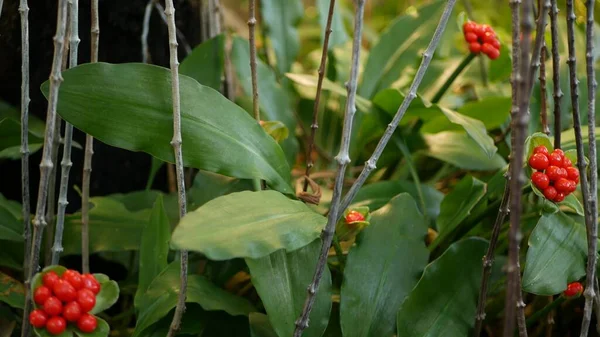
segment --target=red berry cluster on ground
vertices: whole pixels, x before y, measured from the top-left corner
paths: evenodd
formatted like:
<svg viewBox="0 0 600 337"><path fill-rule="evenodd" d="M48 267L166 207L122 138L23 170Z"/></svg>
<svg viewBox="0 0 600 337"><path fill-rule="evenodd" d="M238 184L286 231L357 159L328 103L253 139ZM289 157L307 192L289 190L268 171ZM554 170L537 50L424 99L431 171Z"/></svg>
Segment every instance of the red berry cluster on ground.
<svg viewBox="0 0 600 337"><path fill-rule="evenodd" d="M567 288L563 293L564 296L568 298L576 297L580 296L583 292L584 288L582 284L579 282L573 282L569 284L568 284Z"/></svg>
<svg viewBox="0 0 600 337"><path fill-rule="evenodd" d="M357 222L365 221L365 217L359 212L354 210L349 212L348 213L345 218L345 220L347 224L351 224Z"/></svg>
<svg viewBox="0 0 600 337"><path fill-rule="evenodd" d="M469 44L469 50L475 54L483 53L493 60L498 58L500 54L500 43L493 29L488 25L482 24L478 24L472 21L469 21L463 24L463 31L465 39Z"/></svg>
<svg viewBox="0 0 600 337"><path fill-rule="evenodd" d="M29 317L30 324L37 328L45 328L51 335L58 335L65 331L68 322L73 323L81 331L85 333L93 332L97 326L97 318L89 313L96 304L96 296L100 291L101 285L92 274L81 274L74 270L66 270L62 276L59 276L53 271L46 272L42 277L42 284L34 290L33 298L39 309L33 310Z"/></svg>
<svg viewBox="0 0 600 337"><path fill-rule="evenodd" d="M579 182L579 171L573 164L564 154L563 150L555 149L551 154L545 146L540 145L534 148L533 153L529 159L529 166L536 171L531 176L532 183L541 191L547 199L556 202L562 202L566 196L575 191Z"/></svg>

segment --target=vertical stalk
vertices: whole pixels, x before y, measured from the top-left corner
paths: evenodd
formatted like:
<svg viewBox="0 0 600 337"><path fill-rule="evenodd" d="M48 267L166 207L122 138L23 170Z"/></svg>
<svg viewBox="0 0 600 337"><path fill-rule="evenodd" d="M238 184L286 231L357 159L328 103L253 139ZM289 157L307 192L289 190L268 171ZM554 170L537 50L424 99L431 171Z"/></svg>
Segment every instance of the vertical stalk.
<svg viewBox="0 0 600 337"><path fill-rule="evenodd" d="M557 0L551 0L551 10L549 11L551 31L552 49L553 88L554 112L554 148L560 148L561 142L561 102L563 95L560 85L560 60L558 36L558 24L557 20L558 14Z"/></svg>
<svg viewBox="0 0 600 337"><path fill-rule="evenodd" d="M456 68L453 72L434 96L431 101L433 104L438 103L449 88L456 79L462 72L470 63L477 55L473 53L469 53L461 62Z"/></svg>
<svg viewBox="0 0 600 337"><path fill-rule="evenodd" d="M349 154L349 149L353 120L356 109L355 102L358 78L360 55L362 36L364 9L366 0L357 0L355 6L354 37L353 36L352 59L351 68L349 80L346 84L348 95L346 102L341 144L339 152L335 158L338 164L330 209L326 226L322 233L322 244L319 258L311 284L307 288L308 293L300 316L296 321L296 328L294 332L294 337L300 337L308 325L311 310L314 303L321 278L327 262L327 254L332 243L338 214L344 213L339 209L345 173L347 166L351 161Z"/></svg>
<svg viewBox="0 0 600 337"><path fill-rule="evenodd" d="M540 106L540 119L542 128L542 132L546 134L546 135L550 135L550 129L548 124L547 115L547 102L546 79L546 65L545 67L546 59L546 49L545 44L542 48L540 58L540 70L539 74L540 90L540 95L541 99ZM547 14L543 11L541 11L542 16Z"/></svg>
<svg viewBox="0 0 600 337"><path fill-rule="evenodd" d="M167 19L170 51L170 63L172 87L173 117L173 137L171 143L173 147L176 167L176 174L178 193L179 212L180 218L185 216L187 208L186 202L185 179L182 150L181 120L180 103L179 78L178 70L179 65L177 49L178 45L177 40L177 30L175 22L175 9L172 0L167 0L166 5L165 14ZM169 329L167 336L172 337L176 335L179 329L183 313L185 310L185 304L187 288L188 251L180 251L180 258L181 269L180 280L180 290L174 316Z"/></svg>
<svg viewBox="0 0 600 337"><path fill-rule="evenodd" d="M312 154L314 146L316 132L319 126L318 123L318 116L322 85L325 73L327 60L329 39L332 31L331 27L333 15L335 7L335 0L330 0L329 8L324 37L323 46L320 64L318 71L318 77L317 90L313 110L313 116L311 126L311 131L306 154L306 158L307 164L305 172L306 177L304 181L303 190L305 193L307 190L309 181L310 171L314 165L312 158Z"/></svg>
<svg viewBox="0 0 600 337"><path fill-rule="evenodd" d="M253 115L257 122L260 121L259 100L259 96L257 80L256 44L255 39L255 27L257 22L255 12L255 0L249 0L249 19L247 23L249 29L250 59L251 75L253 98Z"/></svg>
<svg viewBox="0 0 600 337"><path fill-rule="evenodd" d="M66 209L68 203L67 196L70 170L72 166L71 156L73 127L71 123L65 122L65 130L63 152L61 164L61 178L59 192L57 218L54 236L54 243L52 247L52 252L51 265L55 265L59 263L60 254L63 250L62 241L64 226L64 220ZM69 0L69 18L68 20L70 29L69 42L70 46L69 63L69 68L77 67L78 59L78 46L80 42L78 28L78 0Z"/></svg>
<svg viewBox="0 0 600 337"><path fill-rule="evenodd" d="M53 139L54 139L55 120L59 89L62 81L61 70L63 54L63 49L66 21L66 10L67 12L66 0L59 0L58 3L56 33L54 37L54 53L51 73L49 78L50 86L49 93L46 125L43 150L40 166L40 178L35 217L33 221L34 230L31 250L30 254L25 254L24 259L29 259L28 274L25 280L25 287L27 290L30 286L32 277L37 271L39 263L39 255L43 235L43 231L46 225L45 212L50 174L53 164L51 159ZM31 292L27 292L26 297L24 311L22 333L22 337L28 337L30 332L31 327L28 321L28 317L32 307L31 298ZM26 5L21 2L21 11L26 13Z"/></svg>
<svg viewBox="0 0 600 337"><path fill-rule="evenodd" d="M157 0L149 0L145 8L143 22L142 33L141 37L142 53L142 63L149 63L151 58L148 45L148 41L149 27L151 15L154 4Z"/></svg>
<svg viewBox="0 0 600 337"><path fill-rule="evenodd" d="M47 225L45 233L44 251L45 265L50 265L51 261L51 250L54 234L55 221L56 199L56 173L57 165L54 165L50 173L50 178L48 188L48 194L46 210L46 219ZM62 123L62 119L57 115L55 121L55 127L51 158L52 162L56 164L58 163L58 154L60 146L60 135ZM68 48L66 46L68 43L68 39L69 31L68 33L68 26L65 38L65 46L64 56L66 56ZM65 69L64 64L61 70ZM67 18L68 16L68 8L67 13Z"/></svg>
<svg viewBox="0 0 600 337"><path fill-rule="evenodd" d="M593 302L595 295L595 286L597 255L597 224L598 220L597 201L597 182L598 178L597 167L597 158L595 128L595 108L596 90L597 84L595 76L593 53L594 53L594 0L586 0L587 11L586 30L586 67L588 99L588 137L590 166L589 173L589 184L587 188L588 192L584 202L586 217L586 227L588 246L588 250L586 274L586 285L584 293L585 301L584 313L581 330L580 337L587 337L591 320ZM578 164L581 172L581 168L585 168L585 162L582 155L581 157L578 152ZM580 161L583 165L579 165ZM575 73L571 76L576 76Z"/></svg>

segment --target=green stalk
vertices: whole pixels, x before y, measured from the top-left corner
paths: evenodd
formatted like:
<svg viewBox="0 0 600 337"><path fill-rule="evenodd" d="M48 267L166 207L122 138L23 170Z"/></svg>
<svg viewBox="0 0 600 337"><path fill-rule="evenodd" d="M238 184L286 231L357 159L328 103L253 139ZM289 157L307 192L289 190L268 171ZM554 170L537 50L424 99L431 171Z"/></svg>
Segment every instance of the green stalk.
<svg viewBox="0 0 600 337"><path fill-rule="evenodd" d="M438 91L430 102L434 103L438 103L446 92L457 78L476 56L477 55L473 53L469 53L457 67L454 71Z"/></svg>

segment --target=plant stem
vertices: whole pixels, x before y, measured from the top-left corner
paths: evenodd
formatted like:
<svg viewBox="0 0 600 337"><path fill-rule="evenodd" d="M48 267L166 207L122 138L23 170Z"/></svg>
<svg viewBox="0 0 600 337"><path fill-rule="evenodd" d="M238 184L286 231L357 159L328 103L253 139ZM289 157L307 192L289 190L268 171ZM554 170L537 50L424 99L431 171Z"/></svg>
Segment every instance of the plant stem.
<svg viewBox="0 0 600 337"><path fill-rule="evenodd" d="M377 145L373 153L365 165L359 176L344 197L340 207L341 210L345 210L350 204L370 174L376 167L376 163L392 136L396 128L406 112L411 103L417 96L417 90L428 67L446 26L455 4L457 0L448 0L445 7L437 27L431 41L423 54L423 59L410 87L409 91L397 111L393 119L387 127L385 132ZM336 221L340 219L342 212L337 217Z"/></svg>
<svg viewBox="0 0 600 337"><path fill-rule="evenodd" d="M328 252L333 240L338 214L344 213L339 209L346 168L351 161L349 154L349 148L351 136L353 119L356 111L355 102L358 78L360 55L362 36L364 9L366 0L357 0L355 4L355 10L354 31L352 51L352 60L349 80L346 84L348 95L346 102L341 143L339 152L336 158L338 164L330 209L329 211L327 224L321 235L322 243L320 254L312 281L307 290L308 293L300 316L296 321L296 328L294 332L294 337L301 337L303 332L308 326L309 318L323 272L326 266Z"/></svg>
<svg viewBox="0 0 600 337"><path fill-rule="evenodd" d="M337 235L334 235L333 240L333 246L336 253L336 257L337 257L340 269L340 271L343 275L345 269L345 265L346 259L344 255L343 250L341 246L338 238Z"/></svg>
<svg viewBox="0 0 600 337"><path fill-rule="evenodd" d="M420 205L421 211L425 219L425 223L429 224L430 219L429 219L426 211L427 207L423 192L422 190L421 183L419 176L414 164L411 153L403 138L398 136L393 139L400 150L403 156L406 161L410 174L414 182L416 190Z"/></svg>
<svg viewBox="0 0 600 337"><path fill-rule="evenodd" d="M39 264L39 254L43 236L43 232L46 225L45 212L45 208L47 200L50 174L53 164L51 160L52 148L53 143L58 96L60 85L63 79L61 73L63 54L63 48L66 24L66 19L67 5L66 0L59 0L58 4L56 33L54 37L54 52L51 73L49 78L50 86L48 100L48 104L46 125L42 157L40 165L40 178L35 217L33 221L34 227L32 245L30 254L25 254L24 259L29 258L28 274L24 285L27 290L30 286L31 280L37 271ZM31 292L27 291L26 295L23 319L22 337L28 337L30 332L30 325L28 321L28 317L32 307L31 298ZM22 10L26 10L21 3Z"/></svg>
<svg viewBox="0 0 600 337"><path fill-rule="evenodd" d="M260 120L259 101L259 96L257 80L257 60L256 51L255 28L256 24L255 5L255 0L249 0L249 19L247 23L249 29L250 59L251 75L253 98L253 115L257 122L261 121Z"/></svg>
<svg viewBox="0 0 600 337"><path fill-rule="evenodd" d="M545 65L546 61L546 48L543 44L540 57L540 69L539 73L540 91L541 100L540 105L540 117L542 129L542 132L546 134L546 135L550 135L550 130L548 125L547 114L547 103L546 80L546 69ZM545 16L545 12L540 12Z"/></svg>
<svg viewBox="0 0 600 337"><path fill-rule="evenodd" d="M586 0L587 11L586 34L586 62L588 105L588 137L590 166L589 173L590 173L588 191L584 204L586 216L586 227L588 246L588 250L586 274L586 285L584 293L585 301L584 314L582 324L580 337L587 337L591 320L593 302L595 295L595 284L597 256L597 224L598 220L597 201L597 182L598 178L597 167L597 158L595 128L595 105L597 82L596 82L593 56L594 52L594 0ZM578 163L582 162L580 169L585 166L585 162L584 157L578 155Z"/></svg>
<svg viewBox="0 0 600 337"><path fill-rule="evenodd" d="M433 104L438 103L446 92L457 78L476 56L477 55L473 53L469 53L461 62L456 68L450 76L444 83L442 86L434 96L431 101Z"/></svg>
<svg viewBox="0 0 600 337"><path fill-rule="evenodd" d="M45 261L44 265L48 266L51 262L51 250L54 234L56 202L56 172L57 166L55 164L50 172L50 178L48 188L48 194L46 210L46 219L47 225L45 233L44 253ZM57 115L55 121L55 127L51 159L53 163L58 164L58 153L60 146L60 135L62 123L62 119ZM65 36L65 47L68 42L68 36ZM64 55L66 56L67 47L65 48ZM67 18L68 16L69 8L67 11ZM69 35L68 31L66 35ZM65 68L63 65L63 71Z"/></svg>
<svg viewBox="0 0 600 337"><path fill-rule="evenodd" d="M170 64L172 79L173 124L173 138L170 145L173 145L176 168L179 210L180 219L184 217L187 210L186 199L184 166L183 163L182 146L181 123L180 100L179 77L178 70L179 64L177 52L177 46L178 48L175 19L175 9L173 4L173 0L167 0L165 13L168 25L170 53ZM187 288L188 251L181 251L180 261L181 265L180 284L180 290L174 316L169 329L167 336L172 337L176 335L180 327L182 316L185 310L185 304Z"/></svg>
<svg viewBox="0 0 600 337"><path fill-rule="evenodd" d="M186 53L186 55L191 53L192 49L184 35L177 27L176 30L176 36L178 40L178 43L182 45ZM156 10L163 21L168 27L168 19L165 13L165 10L161 4L157 1L155 1L154 4Z"/></svg>
<svg viewBox="0 0 600 337"><path fill-rule="evenodd" d="M310 137L309 137L306 155L306 161L307 163L305 173L306 178L303 187L303 191L306 192L309 184L308 179L310 176L310 171L314 165L312 158L312 154L314 146L316 131L319 127L318 122L318 114L323 80L325 75L328 51L329 38L332 31L331 27L335 6L335 0L330 0L330 2L323 43L320 65L318 69L318 76L317 89L313 109L313 114Z"/></svg>
<svg viewBox="0 0 600 337"><path fill-rule="evenodd" d="M552 58L553 80L554 117L554 148L561 148L561 133L562 129L561 124L561 102L563 95L560 85L560 60L558 36L558 24L557 20L558 14L557 0L551 0L551 8L549 12L550 19L552 46Z"/></svg>
<svg viewBox="0 0 600 337"><path fill-rule="evenodd" d="M61 179L59 193L56 227L54 235L54 243L52 247L52 252L51 265L57 265L59 262L60 254L63 250L62 244L62 240L64 228L64 219L67 205L68 205L67 195L70 170L72 166L71 158L73 125L65 121L65 130L63 152L61 164L62 169L61 174ZM70 33L69 37L70 49L69 69L77 66L78 60L78 46L80 42L78 28L78 0L69 0L69 17L68 21L70 25Z"/></svg>
<svg viewBox="0 0 600 337"><path fill-rule="evenodd" d="M149 63L151 59L151 56L148 45L148 41L149 27L152 10L154 3L158 0L149 0L145 8L143 21L143 25L141 38L142 52L142 63Z"/></svg>
<svg viewBox="0 0 600 337"><path fill-rule="evenodd" d="M561 304L564 303L565 299L563 296L558 296L555 300L541 309L532 314L527 320L526 323L527 327L529 327L539 320L541 318L547 315L553 310Z"/></svg>

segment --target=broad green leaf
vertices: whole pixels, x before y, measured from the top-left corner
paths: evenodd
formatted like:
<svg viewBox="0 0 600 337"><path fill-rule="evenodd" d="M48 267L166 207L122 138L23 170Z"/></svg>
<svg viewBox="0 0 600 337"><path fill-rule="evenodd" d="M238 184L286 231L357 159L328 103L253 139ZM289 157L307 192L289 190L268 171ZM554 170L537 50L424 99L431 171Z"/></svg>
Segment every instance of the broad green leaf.
<svg viewBox="0 0 600 337"><path fill-rule="evenodd" d="M279 143L280 143L289 137L289 130L282 122L276 121L268 121L266 122L262 122L260 123L264 130Z"/></svg>
<svg viewBox="0 0 600 337"><path fill-rule="evenodd" d="M479 120L484 123L485 127L489 130L497 129L505 123L510 115L511 103L511 97L488 97L479 101L469 102L458 109L457 112L466 116Z"/></svg>
<svg viewBox="0 0 600 337"><path fill-rule="evenodd" d="M179 68L179 73L190 77L202 84L210 87L216 90L220 90L224 68L225 36L222 34L207 40L193 49L191 53L185 57Z"/></svg>
<svg viewBox="0 0 600 337"><path fill-rule="evenodd" d="M28 119L28 129L31 138L32 135L40 139L44 139L45 129L45 125L44 121L39 118L35 115L29 114ZM20 125L20 120L21 116L20 109L10 105L4 101L0 100L0 120L8 118L13 120Z"/></svg>
<svg viewBox="0 0 600 337"><path fill-rule="evenodd" d="M151 166L146 185L146 190L149 191L152 187L152 185L157 174L160 169L166 163L152 156L151 157Z"/></svg>
<svg viewBox="0 0 600 337"><path fill-rule="evenodd" d="M440 216L437 219L437 229L439 233L436 239L431 246L436 246L446 238L446 236L456 229L463 220L470 214L472 210L486 193L486 187L485 183L469 175L467 175L453 188L451 192L447 194L441 204Z"/></svg>
<svg viewBox="0 0 600 337"><path fill-rule="evenodd" d="M526 153L525 155L527 160L533 153L533 149L538 146L541 145L545 146L548 150L550 152L554 151L553 142L545 133L537 132L528 137L525 142L526 149Z"/></svg>
<svg viewBox="0 0 600 337"><path fill-rule="evenodd" d="M302 202L291 200L280 193L275 191L266 191L254 192L246 191L231 194L212 200L194 211L187 214L179 223L172 235L171 248L176 249L182 249L201 252L211 259L216 260L225 260L237 257L259 258L270 254L280 249L292 251L307 245L319 236L326 222L323 216L314 212Z"/></svg>
<svg viewBox="0 0 600 337"><path fill-rule="evenodd" d="M254 312L249 314L249 320L251 337L278 337L272 326L267 315L258 312Z"/></svg>
<svg viewBox="0 0 600 337"><path fill-rule="evenodd" d="M188 202L188 210L193 210L218 197L235 192L239 192L253 189L251 180L242 180L224 176L206 171L199 171L195 177L191 187L187 192Z"/></svg>
<svg viewBox="0 0 600 337"><path fill-rule="evenodd" d="M8 159L15 160L21 157L20 149L21 139L21 126L20 121L10 118L0 118L0 159ZM43 143L43 138L35 135L31 132L28 135L29 147L30 153L34 153L42 147Z"/></svg>
<svg viewBox="0 0 600 337"><path fill-rule="evenodd" d="M170 73L168 69L145 64L117 64L95 63L82 65L63 72L64 82L61 86L58 107L61 117L79 129L110 145L133 151L144 151L164 161L174 162L173 148L170 144L173 135ZM213 89L200 84L191 78L180 75L181 110L184 165L239 178L260 178L265 180L274 188L285 193L293 193L289 183L290 171L281 149L247 113ZM42 86L42 91L47 95L48 85L48 80Z"/></svg>
<svg viewBox="0 0 600 337"><path fill-rule="evenodd" d="M347 260L341 292L341 304L340 313L342 330L345 337L371 337L390 336L394 334L396 315L401 304L418 281L428 261L429 253L425 245L424 238L427 233L427 225L424 218L419 211L414 200L410 195L403 193L391 200L388 204L371 215L370 225L357 238L356 245L351 248Z"/></svg>
<svg viewBox="0 0 600 337"><path fill-rule="evenodd" d="M262 301L274 329L279 337L292 336L295 328L295 322L301 313L307 293L306 291L307 285L311 282L318 258L322 240L314 240L313 242L297 250L286 253L283 249L258 259L246 259L252 277L252 281ZM328 323L331 306L332 285L330 271L326 266L316 295L316 299L311 313L309 326L304 332L303 337L321 337Z"/></svg>
<svg viewBox="0 0 600 337"><path fill-rule="evenodd" d="M168 266L167 258L169 253L170 227L169 221L164 208L163 197L159 195L154 205L150 219L142 231L139 258L138 285L135 296L134 301L137 310L140 310L139 305L140 298L146 291L153 279L163 270Z"/></svg>
<svg viewBox="0 0 600 337"><path fill-rule="evenodd" d="M329 39L329 48L332 49L336 46L345 44L349 39L348 35L345 29L339 10L339 3L336 3L332 19L331 26L331 33ZM330 0L317 0L316 3L319 13L319 21L321 28L321 41L323 41L325 32L329 9L330 4Z"/></svg>
<svg viewBox="0 0 600 337"><path fill-rule="evenodd" d="M479 238L469 238L455 243L448 248L441 256L426 267L423 275L415 287L400 307L397 317L397 336L406 337L467 336L474 324L482 270L481 260L487 250L488 242Z"/></svg>
<svg viewBox="0 0 600 337"><path fill-rule="evenodd" d="M18 281L10 276L0 271L0 302L3 302L14 308L24 309L23 308L25 301L25 289L22 283Z"/></svg>
<svg viewBox="0 0 600 337"><path fill-rule="evenodd" d="M20 208L21 208L19 204L5 199L0 193L0 240L4 240L18 242L23 242L23 223L21 219Z"/></svg>
<svg viewBox="0 0 600 337"><path fill-rule="evenodd" d="M94 307L90 312L92 314L96 314L101 312L109 308L117 302L120 292L119 286L116 281L109 279L107 275L101 274L94 274L94 276L101 286L100 292L96 295L96 303Z"/></svg>
<svg viewBox="0 0 600 337"><path fill-rule="evenodd" d="M424 6L419 7L416 11L401 16L392 22L381 35L379 40L370 51L364 70L362 83L359 87L359 94L364 97L371 98L380 90L390 87L401 75L407 66L412 66L421 57L420 52L426 48L435 30L444 7L442 1L438 0Z"/></svg>
<svg viewBox="0 0 600 337"><path fill-rule="evenodd" d="M271 121L279 121L286 125L287 129L293 131L296 127L296 121L292 107L291 99L287 91L278 83L275 75L269 67L261 61L257 59L257 68L259 99L259 103L262 116L262 120ZM251 71L249 63L249 41L238 37L234 37L231 53L231 61L234 66L238 80L246 96L252 97ZM290 137L281 144L288 162L292 166L295 162L295 156L299 148L298 140L294 137ZM274 1L282 1L280 0L271 0Z"/></svg>
<svg viewBox="0 0 600 337"><path fill-rule="evenodd" d="M89 212L90 253L109 251L138 250L139 248L142 231L148 221L150 214L150 209L134 212L127 210L123 204L108 197L93 197L90 201L93 205ZM65 255L81 253L81 213L77 213L66 216L63 240L64 252Z"/></svg>
<svg viewBox="0 0 600 337"><path fill-rule="evenodd" d="M401 193L409 193L414 199L418 199L418 194L414 182L398 180L396 181L381 181L366 185L360 189L353 201L352 207L368 206L372 212L386 205L392 198ZM440 205L444 195L433 187L429 185L422 184L421 187L425 201L426 207L425 214L431 219L436 219L440 212Z"/></svg>
<svg viewBox="0 0 600 337"><path fill-rule="evenodd" d="M100 318L101 317L96 317L97 321L97 326L95 330L91 333L85 333L74 327L71 328L75 334L76 335L80 337L108 337L110 333L110 327L107 322Z"/></svg>
<svg viewBox="0 0 600 337"><path fill-rule="evenodd" d="M304 11L302 1L298 0L263 0L260 7L263 24L266 34L270 39L271 44L275 53L277 64L278 73L283 74L287 72L296 58L300 49L300 42L298 34L297 27L304 15Z"/></svg>
<svg viewBox="0 0 600 337"><path fill-rule="evenodd" d="M568 283L578 280L585 275L587 248L586 230L582 218L578 217L579 222L560 211L552 214L543 213L529 239L522 284L523 290L530 293L547 296L558 294L566 289Z"/></svg>
<svg viewBox="0 0 600 337"><path fill-rule="evenodd" d="M67 329L62 333L58 335L53 335L48 332L45 328L43 329L33 328L33 330L37 336L42 337L72 337L73 335L73 327L71 327L67 326Z"/></svg>
<svg viewBox="0 0 600 337"><path fill-rule="evenodd" d="M425 152L427 155L456 166L463 169L474 170L488 171L500 169L506 165L506 161L497 153L490 159L487 155L477 144L472 138L465 134L453 132L441 132L436 134L426 135L424 136L429 148Z"/></svg>
<svg viewBox="0 0 600 337"><path fill-rule="evenodd" d="M155 323L168 314L176 305L178 296L180 289L180 261L174 261L154 279L146 291L140 299L140 314L137 319L136 328L133 336L139 336L151 325ZM222 289L217 287L205 278L198 275L188 275L188 285L186 302L200 304L205 311L217 311L221 310L235 316L240 315L244 316L255 310L253 306L246 300L229 293Z"/></svg>

